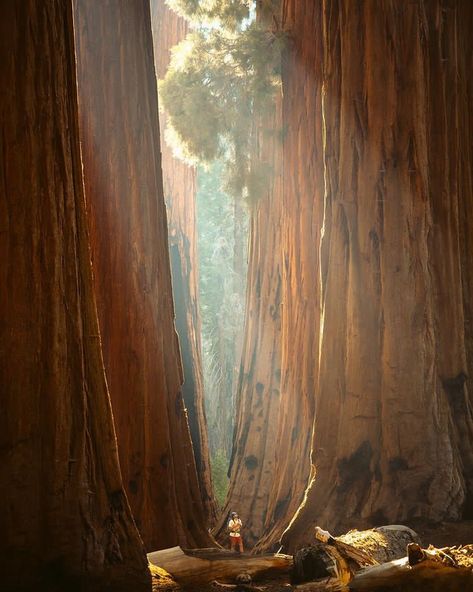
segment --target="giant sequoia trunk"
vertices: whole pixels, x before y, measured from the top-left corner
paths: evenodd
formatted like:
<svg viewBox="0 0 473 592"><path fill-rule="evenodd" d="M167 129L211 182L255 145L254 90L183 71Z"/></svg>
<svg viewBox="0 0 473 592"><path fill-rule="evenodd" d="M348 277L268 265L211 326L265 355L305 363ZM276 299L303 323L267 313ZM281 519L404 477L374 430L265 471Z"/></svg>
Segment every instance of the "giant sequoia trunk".
<svg viewBox="0 0 473 592"><path fill-rule="evenodd" d="M75 21L78 49L78 79L82 150L99 318L103 341L104 360L118 436L120 460L124 481L136 521L147 547L153 549L179 544L187 546L205 546L209 543L189 432L181 391L182 375L178 342L175 330L168 251L166 216L162 188L156 82L154 67L149 4L147 0L118 0L111 4L89 0L76 0Z"/></svg>
<svg viewBox="0 0 473 592"><path fill-rule="evenodd" d="M176 326L179 336L184 376L184 383L182 388L193 446L201 493L208 521L213 523L216 518L216 507L214 499L210 469L208 437L204 406L204 395L200 333L201 329L200 315L198 303L198 278L196 244L196 178L195 169L172 156L172 150L164 140L165 114L161 111L160 116L161 144L164 194L168 215L170 249L172 272L172 281L176 313ZM155 0L151 2L154 54L157 75L160 80L165 76L170 61L170 50L185 37L188 28L186 21L167 7L164 0Z"/></svg>
<svg viewBox="0 0 473 592"><path fill-rule="evenodd" d="M314 394L317 377L318 338L320 320L319 254L317 246L320 242L323 185L321 109L320 84L322 44L318 31L320 26L320 4L311 0L282 3L281 22L283 29L290 33L282 64L283 93L282 120L284 139L282 148L283 186L283 227L282 234L283 270L281 295L282 303L282 376L281 380L282 406L277 437L277 475L273 482L269 511L273 517L273 524L258 546L264 548L276 542L301 502L310 474L310 454L314 407Z"/></svg>
<svg viewBox="0 0 473 592"><path fill-rule="evenodd" d="M455 519L471 512L472 440L471 393L468 388L471 359L471 214L471 80L472 47L468 35L473 9L468 1L422 2L400 7L396 2L284 1L282 23L290 38L283 64L283 213L280 219L282 248L282 346L281 403L276 440L272 429L265 432L277 447L277 467L269 496L262 477L270 445L253 434L257 399L250 382L241 394L228 509L237 505L247 524L250 543L260 530L267 531L257 547L269 546L291 514L309 476L309 452L312 447L313 478L304 503L283 539L290 549L309 540L315 520L338 529L416 518ZM262 309L247 327L248 344L261 331L272 332ZM257 265L250 265L248 290L266 285ZM273 401L265 396L261 414L270 414ZM260 487L242 487L252 476ZM266 513L257 530L257 511ZM266 262L265 275L273 275L273 267ZM275 223L269 208L268 227ZM250 451L266 450L264 458ZM264 233L260 233L259 246L264 246ZM255 366L262 349L256 349Z"/></svg>
<svg viewBox="0 0 473 592"><path fill-rule="evenodd" d="M103 365L93 291L79 143L72 13L71 1L33 2L6 0L0 4L0 69L2 128L2 169L0 209L0 317L0 391L2 395L0 462L0 499L2 511L0 558L2 590L146 590L150 584L144 551L123 490L118 461L116 441Z"/></svg>
<svg viewBox="0 0 473 592"><path fill-rule="evenodd" d="M260 125L275 132L272 136L264 132L259 139L257 158L270 163L274 172L268 196L262 198L253 212L250 239L250 263L248 273L248 294L245 339L231 473L231 482L226 510L237 508L243 519L246 539L260 550L273 547L301 502L310 476L310 453L317 368L312 363L317 359L319 314L318 249L314 247L320 239L323 182L321 118L321 96L315 90L320 83L322 47L320 36L313 35L320 20L320 5L310 2L282 3L281 20L283 28L292 33L283 58L284 93L277 100L274 119L266 116ZM284 136L282 143L275 138Z"/></svg>
<svg viewBox="0 0 473 592"><path fill-rule="evenodd" d="M304 362L319 371L312 457L316 471L307 499L283 539L290 549L308 539L315 520L335 529L422 517L435 520L461 518L471 488L473 426L466 380L468 351L465 338L464 300L471 297L465 263L466 228L471 228L471 173L471 137L462 130L469 122L471 88L467 82L471 65L471 3L461 0L400 3L388 1L322 1L324 58L322 119L324 123L324 211L321 250L321 326L319 358ZM309 248L310 242L301 235L301 242ZM305 42L311 45L313 33Z"/></svg>
<svg viewBox="0 0 473 592"><path fill-rule="evenodd" d="M281 401L280 383L281 281L282 267L280 246L281 234L282 194L280 157L281 152L278 140L270 140L261 134L254 148L255 157L270 163L274 168L274 174L268 189L252 207L250 228L248 278L245 325L241 367L237 391L237 414L230 467L230 486L225 505L216 531L222 533L231 510L237 509L245 526L245 544L252 546L265 532L268 515L269 496L276 467L276 441ZM263 128L278 129L281 125L280 111L276 115L263 118Z"/></svg>

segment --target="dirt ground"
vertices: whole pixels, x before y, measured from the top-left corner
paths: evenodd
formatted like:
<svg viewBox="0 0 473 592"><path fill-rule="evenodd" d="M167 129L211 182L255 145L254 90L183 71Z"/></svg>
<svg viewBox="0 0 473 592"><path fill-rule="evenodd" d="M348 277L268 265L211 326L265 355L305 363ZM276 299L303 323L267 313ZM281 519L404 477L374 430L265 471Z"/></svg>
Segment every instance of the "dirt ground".
<svg viewBox="0 0 473 592"><path fill-rule="evenodd" d="M430 544L438 548L473 544L473 520L454 523L428 524L430 523L413 522L406 525L417 532L421 539L424 549ZM221 586L216 583L191 589L181 587L163 570L150 565L153 581L153 592L173 591L178 592L186 592L192 590L196 592L239 592L240 589L228 586ZM262 592L291 592L297 589L289 583L289 576L277 579L253 582L253 585L259 587Z"/></svg>

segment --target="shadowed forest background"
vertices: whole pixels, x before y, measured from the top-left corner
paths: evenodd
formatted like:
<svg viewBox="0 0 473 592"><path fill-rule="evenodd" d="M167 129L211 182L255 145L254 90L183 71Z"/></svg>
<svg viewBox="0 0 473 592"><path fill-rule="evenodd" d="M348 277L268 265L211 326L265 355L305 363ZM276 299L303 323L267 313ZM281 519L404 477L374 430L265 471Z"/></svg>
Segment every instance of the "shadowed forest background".
<svg viewBox="0 0 473 592"><path fill-rule="evenodd" d="M468 0L169 0L50 0L4 0L0 5L1 162L0 239L0 473L2 590L152 590L146 552L174 547L205 548L227 545L227 515L236 509L243 520L245 546L255 554L281 549L290 554L313 542L316 524L338 535L350 529L396 524L441 530L461 522L473 543L473 171L473 4Z"/></svg>

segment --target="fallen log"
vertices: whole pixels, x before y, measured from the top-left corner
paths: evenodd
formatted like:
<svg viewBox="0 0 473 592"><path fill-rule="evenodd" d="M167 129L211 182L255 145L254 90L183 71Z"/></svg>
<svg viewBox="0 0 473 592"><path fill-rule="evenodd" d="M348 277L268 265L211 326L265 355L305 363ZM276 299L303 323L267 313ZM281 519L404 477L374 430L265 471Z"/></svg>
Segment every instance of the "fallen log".
<svg viewBox="0 0 473 592"><path fill-rule="evenodd" d="M159 551L148 553L148 561L152 564L158 566L169 572L177 582L183 585L190 585L211 583L216 580L223 582L234 582L239 574L245 573L250 575L252 579L290 572L293 564L292 556L277 554L259 555L239 554L231 551L220 549L204 549L184 550L179 546Z"/></svg>
<svg viewBox="0 0 473 592"><path fill-rule="evenodd" d="M292 580L295 584L320 579L334 577L339 584L347 584L352 578L355 573L363 567L399 558L404 556L407 544L419 541L416 533L409 528L401 525L392 525L364 531L355 530L339 537L334 537L328 532L316 527L315 532L316 542L310 547L299 550L294 557L294 569L292 575Z"/></svg>
<svg viewBox="0 0 473 592"><path fill-rule="evenodd" d="M452 549L430 549L421 549L424 555L421 561L417 561L413 566L409 562L409 556L372 567L364 568L355 574L349 585L349 590L355 590L362 592L373 590L402 590L406 592L465 592L473 589L473 556L472 560L472 567L464 566L435 557L435 554L439 551L449 557L452 553Z"/></svg>
<svg viewBox="0 0 473 592"><path fill-rule="evenodd" d="M464 592L473 590L473 546L457 547L438 549L431 546L424 550L417 542L408 542L407 547L407 556L394 559L378 564L377 560L394 555L406 554L406 547L402 548L398 543L417 538L414 532L404 527L395 526L359 532L353 531L342 537L335 537L320 529L316 529L316 536L320 542L295 554L294 571L296 577L305 579L306 583L295 587L300 592L336 591L341 592L356 591L361 592L382 591L423 592Z"/></svg>

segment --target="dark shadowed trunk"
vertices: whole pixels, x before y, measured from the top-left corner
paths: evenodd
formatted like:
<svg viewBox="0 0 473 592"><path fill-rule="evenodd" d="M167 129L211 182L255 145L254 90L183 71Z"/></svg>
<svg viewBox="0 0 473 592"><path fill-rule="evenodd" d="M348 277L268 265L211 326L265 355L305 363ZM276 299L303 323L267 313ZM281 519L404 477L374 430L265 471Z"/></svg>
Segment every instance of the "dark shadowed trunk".
<svg viewBox="0 0 473 592"><path fill-rule="evenodd" d="M0 68L2 128L1 152L0 239L0 318L0 390L2 397L0 460L0 496L2 515L0 554L2 590L147 590L150 586L145 553L122 486L110 403L106 385L93 291L79 143L77 97L71 3L67 1L39 2L3 1L0 10Z"/></svg>
<svg viewBox="0 0 473 592"><path fill-rule="evenodd" d="M174 546L205 546L210 544L181 391L182 377L178 340L175 330L168 249L166 217L162 187L156 82L154 67L149 3L145 0L117 0L111 4L87 0L77 0L75 4L75 22L78 50L78 76L82 150L99 318L102 334L105 366L117 431L120 459L124 481L136 521L148 549Z"/></svg>
<svg viewBox="0 0 473 592"><path fill-rule="evenodd" d="M193 445L201 493L208 521L212 523L216 520L216 507L214 499L210 469L208 437L204 406L204 392L202 368L201 337L201 325L198 301L198 277L196 243L196 176L195 169L173 157L172 150L164 140L165 114L161 111L160 116L161 142L164 194L168 215L173 290L176 310L176 326L179 337L184 375L183 393ZM151 9L155 65L158 78L163 78L168 68L170 57L170 49L184 38L188 29L186 21L167 7L164 0L151 0Z"/></svg>

